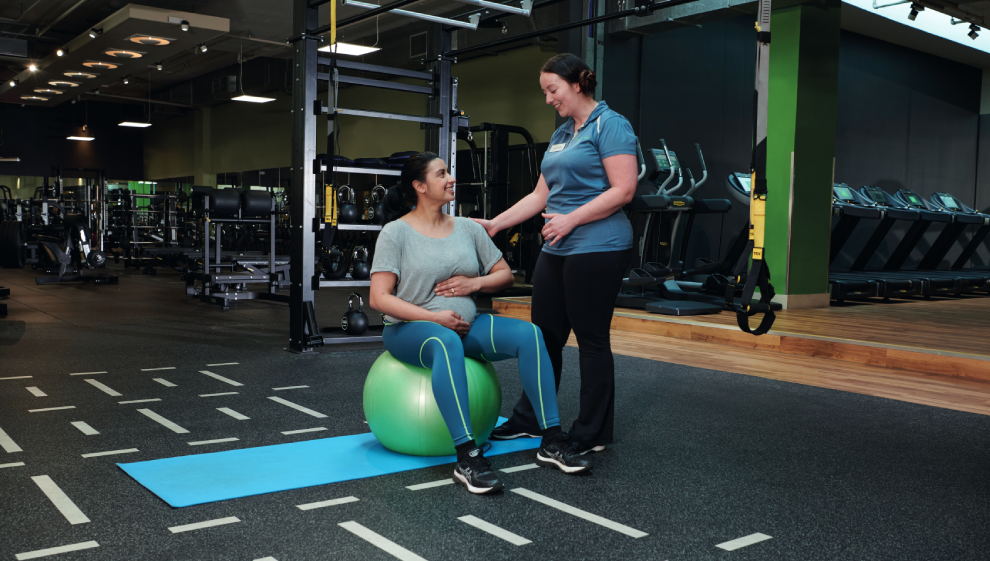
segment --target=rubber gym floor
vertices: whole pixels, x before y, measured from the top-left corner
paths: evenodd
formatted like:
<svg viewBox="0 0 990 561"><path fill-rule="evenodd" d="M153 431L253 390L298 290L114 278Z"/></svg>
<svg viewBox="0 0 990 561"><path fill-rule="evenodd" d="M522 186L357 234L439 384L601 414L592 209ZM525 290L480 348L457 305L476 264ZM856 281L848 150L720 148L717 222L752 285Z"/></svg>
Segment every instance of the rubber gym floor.
<svg viewBox="0 0 990 561"><path fill-rule="evenodd" d="M365 376L382 347L342 351L329 347L305 356L286 352L288 307L259 301L236 303L228 313L186 297L177 272L148 276L121 270L119 286L34 285L32 271L0 271L0 286L11 287L10 314L0 321L0 458L0 560L49 557L60 560L406 560L754 559L987 559L990 548L990 418L885 399L617 355L616 442L593 457L595 468L588 476L569 476L542 468L505 472L506 493L475 497L454 484L409 491L408 486L451 478L450 465L175 509L128 477L116 464L367 432L360 399ZM565 427L577 412L578 352L567 347L560 401ZM521 391L515 364L498 363L505 416ZM87 521L73 524L40 487L46 475ZM323 292L318 305L320 324L332 325L343 311L345 295ZM459 520L470 515L530 541L521 546ZM533 451L492 457L499 470L533 463ZM190 431L179 435L137 412L147 407ZM174 534L169 528L234 517L238 521ZM328 416L319 419L266 398L276 395ZM296 506L348 497L358 500L304 511ZM49 549L96 542L99 546L58 554ZM730 550L717 546L755 535L749 545ZM203 369L244 385L238 387L202 373ZM557 501L558 508L533 499L532 493ZM137 452L87 457L83 455L131 449ZM217 410L229 408L248 418L242 421ZM189 442L236 439L191 447ZM579 517L574 509L599 517ZM373 531L360 537L353 528Z"/></svg>

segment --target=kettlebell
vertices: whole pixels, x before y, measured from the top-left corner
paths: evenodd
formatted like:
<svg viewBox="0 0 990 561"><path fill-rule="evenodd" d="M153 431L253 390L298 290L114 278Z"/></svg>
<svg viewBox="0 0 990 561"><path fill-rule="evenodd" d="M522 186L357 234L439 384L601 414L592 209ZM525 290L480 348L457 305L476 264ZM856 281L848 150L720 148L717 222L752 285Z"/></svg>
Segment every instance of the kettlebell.
<svg viewBox="0 0 990 561"><path fill-rule="evenodd" d="M356 293L352 293L348 299L349 310L343 316L341 320L341 329L349 335L355 336L363 334L368 330L369 324L368 318L363 311L363 300L360 295ZM354 300L356 297L358 304L358 309L354 310Z"/></svg>
<svg viewBox="0 0 990 561"><path fill-rule="evenodd" d="M384 220L384 201L387 191L383 185L376 185L372 190L372 197L373 203L370 209L369 218L374 224L382 224Z"/></svg>
<svg viewBox="0 0 990 561"><path fill-rule="evenodd" d="M353 259L354 259L352 273L352 278L356 280L366 280L370 278L370 265L368 261L369 253L367 249L363 247L354 250ZM363 258L358 257L358 253L363 253Z"/></svg>
<svg viewBox="0 0 990 561"><path fill-rule="evenodd" d="M322 266L322 276L328 280L341 280L346 274L346 261L342 253L335 247L331 247L328 253L324 255L319 259Z"/></svg>
<svg viewBox="0 0 990 561"><path fill-rule="evenodd" d="M353 189L349 185L344 185L338 189L337 196L340 203L338 207L338 222L346 224L353 224L357 222L359 217L359 213L358 208L355 202L355 194ZM347 199L342 196L346 193Z"/></svg>

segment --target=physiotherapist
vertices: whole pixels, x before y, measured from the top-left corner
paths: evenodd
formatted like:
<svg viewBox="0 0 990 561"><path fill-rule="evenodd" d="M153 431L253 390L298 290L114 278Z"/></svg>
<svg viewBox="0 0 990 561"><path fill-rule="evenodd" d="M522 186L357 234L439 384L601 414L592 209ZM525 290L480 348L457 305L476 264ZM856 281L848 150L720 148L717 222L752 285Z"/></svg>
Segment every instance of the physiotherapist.
<svg viewBox="0 0 990 561"><path fill-rule="evenodd" d="M542 174L533 192L491 220L479 220L490 236L542 213L546 223L541 231L545 242L533 275L532 321L542 330L558 388L562 372L562 351L573 329L579 348L581 381L580 412L568 433L573 447L578 453L601 452L613 439L615 386L614 363L610 345L610 325L617 295L632 252L632 226L621 208L632 200L637 184L637 157L636 138L630 123L621 115L609 109L604 101L596 102L593 96L597 83L595 74L581 58L565 53L551 58L540 71L540 85L546 100L566 121L553 135L541 167ZM540 428L532 405L523 393L509 420L493 432L491 438L498 440L540 436Z"/></svg>

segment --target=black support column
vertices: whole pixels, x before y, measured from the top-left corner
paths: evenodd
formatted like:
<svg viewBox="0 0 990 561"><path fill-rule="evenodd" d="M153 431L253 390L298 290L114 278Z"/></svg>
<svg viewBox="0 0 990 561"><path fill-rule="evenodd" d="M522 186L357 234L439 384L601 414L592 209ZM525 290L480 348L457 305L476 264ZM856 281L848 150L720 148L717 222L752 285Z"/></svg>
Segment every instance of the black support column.
<svg viewBox="0 0 990 561"><path fill-rule="evenodd" d="M318 42L311 34L318 26L318 9L309 5L309 0L293 0L293 12L292 127L292 182L290 188L291 245L290 250L290 350L298 352L314 351L309 339L320 334L308 332L316 326L310 320L313 315L314 290L313 285L315 253L315 238L313 231L316 215L316 188L313 164L316 157L316 117L314 108L317 95L317 56Z"/></svg>

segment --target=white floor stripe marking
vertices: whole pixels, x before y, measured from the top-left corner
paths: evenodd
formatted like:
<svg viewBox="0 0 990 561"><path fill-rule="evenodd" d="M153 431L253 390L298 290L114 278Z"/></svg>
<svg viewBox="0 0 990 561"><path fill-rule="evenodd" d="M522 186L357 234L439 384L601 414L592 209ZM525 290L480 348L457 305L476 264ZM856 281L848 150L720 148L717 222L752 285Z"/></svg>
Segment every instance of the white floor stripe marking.
<svg viewBox="0 0 990 561"><path fill-rule="evenodd" d="M93 372L88 372L72 373L68 374L71 376L86 375L92 375L105 374L108 372L104 371L97 371Z"/></svg>
<svg viewBox="0 0 990 561"><path fill-rule="evenodd" d="M26 464L23 462L15 462L17 463L0 464L0 468L7 468L24 466Z"/></svg>
<svg viewBox="0 0 990 561"><path fill-rule="evenodd" d="M235 437L230 438L216 439L212 440L200 441L188 442L187 445L194 446L210 444L238 441L239 439Z"/></svg>
<svg viewBox="0 0 990 561"><path fill-rule="evenodd" d="M199 371L203 374L214 378L220 381L224 382L233 386L243 386L243 384L227 378L211 372L209 371Z"/></svg>
<svg viewBox="0 0 990 561"><path fill-rule="evenodd" d="M454 479L445 479L441 480L418 484L405 487L409 490L415 491L420 490L452 484L454 483Z"/></svg>
<svg viewBox="0 0 990 561"><path fill-rule="evenodd" d="M521 488L512 488L510 491L559 510L591 522L635 538L639 538L647 536L648 534L630 527L607 519L528 490Z"/></svg>
<svg viewBox="0 0 990 561"><path fill-rule="evenodd" d="M132 453L139 452L139 449L134 448L130 449L100 452L94 453L82 454L82 458L88 458L104 456L113 455Z"/></svg>
<svg viewBox="0 0 990 561"><path fill-rule="evenodd" d="M517 546L520 546L532 543L532 541L516 534L480 519L474 516L469 515L467 516L459 517L458 520L509 542Z"/></svg>
<svg viewBox="0 0 990 561"><path fill-rule="evenodd" d="M0 378L0 380L10 380L25 379L29 379L33 377L31 376L15 376L13 377L6 377Z"/></svg>
<svg viewBox="0 0 990 561"><path fill-rule="evenodd" d="M425 559L408 550L354 521L350 521L337 524L341 527L395 557L403 561L426 561Z"/></svg>
<svg viewBox="0 0 990 561"><path fill-rule="evenodd" d="M189 531L240 522L240 520L236 517L227 517L224 518L177 526L168 528L168 530L174 534Z"/></svg>
<svg viewBox="0 0 990 561"><path fill-rule="evenodd" d="M238 392L225 392L221 393L205 394L201 394L198 396L202 398L205 397L213 397L218 396L233 395L237 395L240 393Z"/></svg>
<svg viewBox="0 0 990 561"><path fill-rule="evenodd" d="M299 510L309 510L333 506L355 502L359 501L359 499L352 496L341 498L305 504L300 505L296 505Z"/></svg>
<svg viewBox="0 0 990 561"><path fill-rule="evenodd" d="M118 404L130 404L141 403L154 402L158 402L163 401L159 398L155 398L151 399L130 400L118 402Z"/></svg>
<svg viewBox="0 0 990 561"><path fill-rule="evenodd" d="M278 561L276 558L269 556L267 557L256 559L253 561Z"/></svg>
<svg viewBox="0 0 990 561"><path fill-rule="evenodd" d="M47 408L28 410L29 413L40 412L55 411L59 410L74 409L77 407L73 406L63 406L61 407L57 407Z"/></svg>
<svg viewBox="0 0 990 561"><path fill-rule="evenodd" d="M716 545L717 547L727 551L732 551L770 539L772 537L761 533L756 533Z"/></svg>
<svg viewBox="0 0 990 561"><path fill-rule="evenodd" d="M153 380L167 387L177 387L176 384L170 382L164 379L160 378L154 378Z"/></svg>
<svg viewBox="0 0 990 561"><path fill-rule="evenodd" d="M217 410L226 414L238 420L249 420L249 417L248 417L229 408L217 408Z"/></svg>
<svg viewBox="0 0 990 561"><path fill-rule="evenodd" d="M289 390L296 389L305 389L311 387L307 385L301 385L299 386L294 386L284 387L272 388L273 391Z"/></svg>
<svg viewBox="0 0 990 561"><path fill-rule="evenodd" d="M156 413L148 409L138 409L137 411L151 419L179 434L189 433L189 431Z"/></svg>
<svg viewBox="0 0 990 561"><path fill-rule="evenodd" d="M302 406L283 399L278 397L271 396L267 398L276 402L292 408L317 418L326 418L327 415L320 413Z"/></svg>
<svg viewBox="0 0 990 561"><path fill-rule="evenodd" d="M44 493L54 505L72 525L85 523L89 523L90 519L81 511L50 477L46 475L32 477L32 479Z"/></svg>
<svg viewBox="0 0 990 561"><path fill-rule="evenodd" d="M69 552L77 551L100 547L96 541L89 541L80 543L21 553L15 555L16 561L22 561L44 557Z"/></svg>
<svg viewBox="0 0 990 561"><path fill-rule="evenodd" d="M234 362L230 362L228 363L223 363L207 364L208 367L221 366L233 365L237 365L240 363Z"/></svg>
<svg viewBox="0 0 990 561"><path fill-rule="evenodd" d="M144 368L140 370L144 372L152 371L173 370L177 369L175 368L177 367L162 367L158 368Z"/></svg>
<svg viewBox="0 0 990 561"><path fill-rule="evenodd" d="M1 427L0 429L0 446L5 452L10 453L21 452L23 451L8 435Z"/></svg>
<svg viewBox="0 0 990 561"><path fill-rule="evenodd" d="M533 464L528 464L517 466L501 469L498 470L505 473L511 473L533 469L539 468L539 465L532 463Z"/></svg>
<svg viewBox="0 0 990 561"><path fill-rule="evenodd" d="M30 392L30 393L36 397L47 397L47 394L46 394L41 390L37 387L26 387L25 389Z"/></svg>
<svg viewBox="0 0 990 561"><path fill-rule="evenodd" d="M90 384L108 395L116 397L122 396L122 394L105 385L98 381L90 379L85 379L84 381Z"/></svg>
<svg viewBox="0 0 990 561"><path fill-rule="evenodd" d="M78 429L85 435L99 435L100 433L94 429L89 425L85 422L81 421L77 421L75 422L71 422L72 425Z"/></svg>
<svg viewBox="0 0 990 561"><path fill-rule="evenodd" d="M326 427L314 427L316 428L302 429L297 430L285 431L281 432L281 434L286 435L302 434L303 433L316 432L328 430Z"/></svg>

